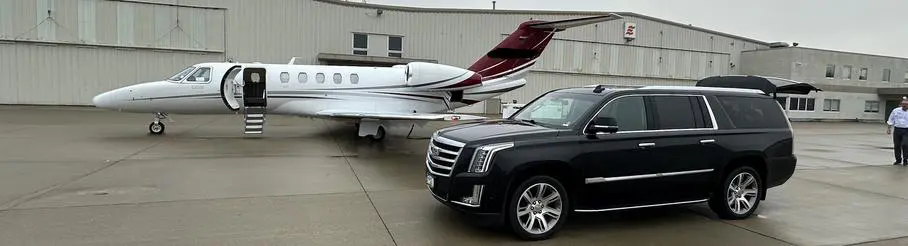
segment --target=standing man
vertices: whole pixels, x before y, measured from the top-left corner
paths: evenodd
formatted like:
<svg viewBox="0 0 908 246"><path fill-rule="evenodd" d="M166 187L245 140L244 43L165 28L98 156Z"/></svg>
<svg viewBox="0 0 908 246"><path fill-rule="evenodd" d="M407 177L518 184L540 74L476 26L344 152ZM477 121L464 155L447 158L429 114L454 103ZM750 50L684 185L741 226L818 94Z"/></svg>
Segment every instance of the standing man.
<svg viewBox="0 0 908 246"><path fill-rule="evenodd" d="M903 98L899 107L892 110L887 121L887 134L893 135L894 148L895 156L895 161L894 165L898 165L900 164L908 166L908 159L903 158L902 154L908 155L908 99ZM894 127L896 131L892 134L892 129Z"/></svg>

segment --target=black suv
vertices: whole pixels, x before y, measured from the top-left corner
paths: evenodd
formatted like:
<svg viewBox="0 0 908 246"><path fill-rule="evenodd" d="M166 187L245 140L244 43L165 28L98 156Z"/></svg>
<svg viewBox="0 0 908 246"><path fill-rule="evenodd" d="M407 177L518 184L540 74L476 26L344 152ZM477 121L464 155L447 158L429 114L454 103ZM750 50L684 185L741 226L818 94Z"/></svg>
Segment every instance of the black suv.
<svg viewBox="0 0 908 246"><path fill-rule="evenodd" d="M432 195L439 201L455 209L508 226L521 238L535 240L548 238L564 224L570 212L586 213L705 202L723 219L740 219L749 217L766 197L766 189L783 184L792 176L796 165L791 127L786 115L771 93L754 89L707 87L646 87L630 89L609 89L597 86L554 90L538 97L507 119L461 124L438 130L430 140L426 162L426 183Z"/></svg>

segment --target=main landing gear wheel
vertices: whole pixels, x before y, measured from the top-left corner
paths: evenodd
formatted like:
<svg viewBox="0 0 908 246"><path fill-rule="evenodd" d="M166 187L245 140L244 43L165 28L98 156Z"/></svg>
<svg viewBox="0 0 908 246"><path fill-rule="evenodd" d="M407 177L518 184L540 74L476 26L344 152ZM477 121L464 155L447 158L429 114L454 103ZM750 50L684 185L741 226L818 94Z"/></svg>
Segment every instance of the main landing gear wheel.
<svg viewBox="0 0 908 246"><path fill-rule="evenodd" d="M165 125L163 123L157 122L151 122L149 126L149 132L154 135L162 135L165 129Z"/></svg>
<svg viewBox="0 0 908 246"><path fill-rule="evenodd" d="M535 176L521 183L512 193L507 206L506 219L511 228L521 239L528 240L543 240L549 238L555 234L566 221L569 210L569 199L568 194L561 183L557 180L548 176Z"/></svg>
<svg viewBox="0 0 908 246"><path fill-rule="evenodd" d="M726 176L721 186L717 187L709 201L709 207L722 219L734 220L745 219L752 215L756 210L761 200L761 194L763 185L762 180L759 174L754 168L748 166L744 166L735 169Z"/></svg>
<svg viewBox="0 0 908 246"><path fill-rule="evenodd" d="M383 126L379 126L377 130L376 134L367 136L373 141L382 141L385 137L386 133L384 128Z"/></svg>

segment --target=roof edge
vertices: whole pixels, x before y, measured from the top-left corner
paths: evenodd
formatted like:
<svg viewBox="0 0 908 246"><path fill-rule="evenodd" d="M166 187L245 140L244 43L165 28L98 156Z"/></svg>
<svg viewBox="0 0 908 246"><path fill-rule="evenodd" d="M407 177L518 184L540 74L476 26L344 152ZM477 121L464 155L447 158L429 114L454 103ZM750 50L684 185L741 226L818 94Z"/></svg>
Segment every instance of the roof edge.
<svg viewBox="0 0 908 246"><path fill-rule="evenodd" d="M593 15L616 14L628 17L634 17L654 21L685 28L746 41L768 46L770 42L763 41L731 34L685 24L631 12L616 12L594 11L568 11L546 10L523 10L481 9L440 8L411 7L407 6L374 4L336 0L315 0L313 1L344 6L390 10L409 12L444 13L472 13L495 14L526 14L549 15Z"/></svg>
<svg viewBox="0 0 908 246"><path fill-rule="evenodd" d="M817 51L837 53L845 54L866 56L883 58L903 60L908 61L908 58L904 57L889 56L883 55L872 54L855 52L835 50L827 49L815 48L796 46L791 46L789 47L772 48L764 49L758 49L754 50L742 51L742 53L753 52L757 52L775 50L798 49L810 50Z"/></svg>

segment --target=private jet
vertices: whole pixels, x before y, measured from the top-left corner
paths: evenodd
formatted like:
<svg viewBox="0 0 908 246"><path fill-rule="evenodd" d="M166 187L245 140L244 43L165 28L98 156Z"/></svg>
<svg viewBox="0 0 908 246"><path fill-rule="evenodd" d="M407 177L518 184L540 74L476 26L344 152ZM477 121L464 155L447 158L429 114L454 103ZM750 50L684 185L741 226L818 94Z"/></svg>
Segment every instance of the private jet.
<svg viewBox="0 0 908 246"><path fill-rule="evenodd" d="M517 29L467 69L437 63L415 62L387 67L296 65L293 57L288 64L273 64L220 62L202 63L189 66L166 80L136 84L102 93L93 98L93 104L98 108L137 113L152 113L153 119L148 128L152 135L164 134L165 129L164 120L168 119L168 114L244 114L245 134L263 134L266 114L287 115L354 121L357 126L358 136L380 141L385 137L388 123L394 121L408 121L421 122L430 121L481 120L485 117L453 113L455 109L470 105L519 88L527 83L525 76L556 33L569 28L623 18L615 13L605 15L557 21L532 20L521 23Z"/></svg>

